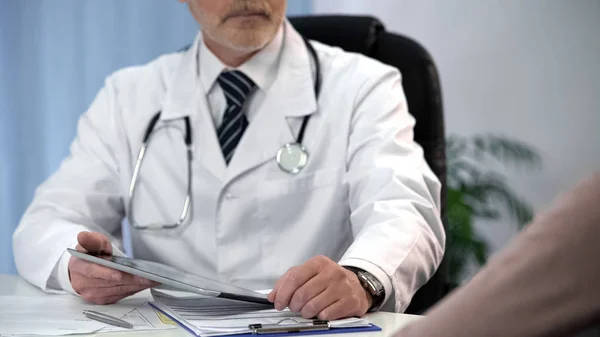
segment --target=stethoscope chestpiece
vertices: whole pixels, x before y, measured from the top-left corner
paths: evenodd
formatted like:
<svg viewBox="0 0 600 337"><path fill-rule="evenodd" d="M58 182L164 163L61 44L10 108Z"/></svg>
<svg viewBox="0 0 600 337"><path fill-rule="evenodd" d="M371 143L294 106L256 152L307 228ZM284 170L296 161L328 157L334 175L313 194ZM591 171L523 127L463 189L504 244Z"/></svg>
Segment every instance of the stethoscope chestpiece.
<svg viewBox="0 0 600 337"><path fill-rule="evenodd" d="M298 174L306 166L308 159L308 154L306 148L302 145L298 143L286 143L278 150L276 158L277 163L281 170L288 173L293 174Z"/></svg>

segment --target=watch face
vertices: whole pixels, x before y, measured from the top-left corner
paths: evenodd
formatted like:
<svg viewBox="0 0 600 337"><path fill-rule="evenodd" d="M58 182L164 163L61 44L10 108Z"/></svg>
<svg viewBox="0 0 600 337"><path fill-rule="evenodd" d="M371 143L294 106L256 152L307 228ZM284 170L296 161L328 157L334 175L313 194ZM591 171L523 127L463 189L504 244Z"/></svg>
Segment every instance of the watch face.
<svg viewBox="0 0 600 337"><path fill-rule="evenodd" d="M369 275L361 271L358 275L361 282L364 288L367 289L372 296L377 296L379 292L374 283L369 276Z"/></svg>

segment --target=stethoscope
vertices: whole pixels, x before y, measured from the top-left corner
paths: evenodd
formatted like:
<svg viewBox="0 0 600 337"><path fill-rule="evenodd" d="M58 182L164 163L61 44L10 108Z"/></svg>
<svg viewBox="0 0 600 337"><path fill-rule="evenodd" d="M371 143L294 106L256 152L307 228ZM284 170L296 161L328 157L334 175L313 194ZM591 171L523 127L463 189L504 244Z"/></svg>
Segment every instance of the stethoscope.
<svg viewBox="0 0 600 337"><path fill-rule="evenodd" d="M192 186L192 144L191 125L189 116L184 116L185 130L183 134L186 147L187 165L187 176L188 180L186 196L181 214L178 221L174 224L152 224L143 226L138 224L133 217L133 200L141 166L148 147L148 142L159 119L162 111L158 111L151 119L145 131L134 169L129 188L129 211L127 216L129 224L136 229L173 229L182 225L188 216L191 202ZM295 175L302 171L308 161L308 152L303 144L303 140L306 127L311 115L306 115L303 119L297 138L294 142L289 142L281 146L276 155L276 161L280 169L285 172ZM307 39L303 39L313 61L315 68L314 93L317 101L320 93L321 79L321 70L318 56L316 51Z"/></svg>

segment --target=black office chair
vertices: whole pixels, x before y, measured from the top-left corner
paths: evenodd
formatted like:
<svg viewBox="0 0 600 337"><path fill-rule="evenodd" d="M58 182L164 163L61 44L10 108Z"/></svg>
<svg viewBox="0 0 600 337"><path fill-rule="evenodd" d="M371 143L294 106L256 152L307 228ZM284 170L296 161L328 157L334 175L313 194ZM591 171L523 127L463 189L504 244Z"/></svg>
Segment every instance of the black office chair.
<svg viewBox="0 0 600 337"><path fill-rule="evenodd" d="M374 17L362 16L297 16L288 18L292 25L305 37L333 46L337 46L347 51L361 53L399 69L402 75L404 89L407 99L409 110L416 120L414 135L416 142L423 147L426 160L442 183L442 216L446 227L445 216L446 174L445 136L441 90L437 71L434 62L426 50L412 39L386 31L382 23ZM446 295L445 265L443 263L434 276L414 296L406 313L420 314Z"/></svg>

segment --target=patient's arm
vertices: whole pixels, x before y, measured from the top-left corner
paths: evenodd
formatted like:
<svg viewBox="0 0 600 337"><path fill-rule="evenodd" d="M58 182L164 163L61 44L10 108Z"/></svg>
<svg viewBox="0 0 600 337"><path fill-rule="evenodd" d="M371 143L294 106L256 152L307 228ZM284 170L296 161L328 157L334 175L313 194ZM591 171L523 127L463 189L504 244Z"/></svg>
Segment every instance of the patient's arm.
<svg viewBox="0 0 600 337"><path fill-rule="evenodd" d="M395 337L467 336L471 337L556 336L567 336L596 322L600 316L600 171L556 199L552 205L538 216L533 221L507 248L491 259L489 264L479 272L469 284L459 289L427 313L427 317L397 333Z"/></svg>

